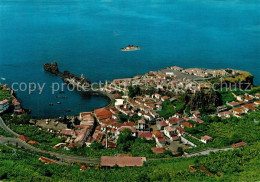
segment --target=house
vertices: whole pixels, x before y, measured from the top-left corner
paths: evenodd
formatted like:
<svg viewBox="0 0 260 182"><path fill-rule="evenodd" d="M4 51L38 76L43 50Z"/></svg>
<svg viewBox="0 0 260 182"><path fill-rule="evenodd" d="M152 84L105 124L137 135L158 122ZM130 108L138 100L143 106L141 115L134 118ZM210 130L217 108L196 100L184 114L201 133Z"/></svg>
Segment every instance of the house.
<svg viewBox="0 0 260 182"><path fill-rule="evenodd" d="M182 71L184 69L182 68L177 66L173 66L172 68L171 66L171 69L179 71Z"/></svg>
<svg viewBox="0 0 260 182"><path fill-rule="evenodd" d="M14 98L12 102L14 106L14 110L20 110L21 109L21 105L20 102L19 102L15 99Z"/></svg>
<svg viewBox="0 0 260 182"><path fill-rule="evenodd" d="M164 96L160 98L162 99L160 100L164 101L170 98L168 96Z"/></svg>
<svg viewBox="0 0 260 182"><path fill-rule="evenodd" d="M33 141L31 140L26 143L31 144L36 144L34 145L40 144L36 141Z"/></svg>
<svg viewBox="0 0 260 182"><path fill-rule="evenodd" d="M140 167L142 166L145 161L146 163L146 157L135 157L129 156L120 155L116 156L102 156L101 158L101 162L100 166L103 167L114 167L116 165L120 167Z"/></svg>
<svg viewBox="0 0 260 182"><path fill-rule="evenodd" d="M167 120L166 119L166 123L170 124L168 125L174 127L176 126L180 126L185 120L184 118L179 118L173 117L171 118Z"/></svg>
<svg viewBox="0 0 260 182"><path fill-rule="evenodd" d="M84 171L88 168L84 165L82 165L80 169L80 171Z"/></svg>
<svg viewBox="0 0 260 182"><path fill-rule="evenodd" d="M254 111L258 110L255 108L255 104L253 103L248 104L242 105L242 108L246 109L247 111L252 110L250 111Z"/></svg>
<svg viewBox="0 0 260 182"><path fill-rule="evenodd" d="M166 151L165 148L159 147L153 147L152 149L151 147L152 152L156 154L160 154L165 152Z"/></svg>
<svg viewBox="0 0 260 182"><path fill-rule="evenodd" d="M138 129L141 130L145 130L146 126L146 124L144 120L139 120L138 123Z"/></svg>
<svg viewBox="0 0 260 182"><path fill-rule="evenodd" d="M101 109L96 109L95 108L94 113L97 118L98 122L102 122L102 120L107 119L111 119L112 115L112 112L107 108L99 108Z"/></svg>
<svg viewBox="0 0 260 182"><path fill-rule="evenodd" d="M241 115L247 112L241 107L237 108L232 109L232 111L234 114Z"/></svg>
<svg viewBox="0 0 260 182"><path fill-rule="evenodd" d="M233 108L241 106L241 105L245 103L242 101L237 102L233 101L225 104L228 104L226 105L233 107Z"/></svg>
<svg viewBox="0 0 260 182"><path fill-rule="evenodd" d="M158 121L157 124L156 124L158 129L162 131L163 129L164 131L164 127L168 126L166 122L164 121Z"/></svg>
<svg viewBox="0 0 260 182"><path fill-rule="evenodd" d="M81 120L85 117L88 116L92 116L92 113L90 112L81 112L79 116L80 121Z"/></svg>
<svg viewBox="0 0 260 182"><path fill-rule="evenodd" d="M194 118L191 120L200 124L202 124L204 121L198 118Z"/></svg>
<svg viewBox="0 0 260 182"><path fill-rule="evenodd" d="M179 126L177 127L176 128L177 132L177 136L180 136L178 137L185 135L185 132L184 128L183 128Z"/></svg>
<svg viewBox="0 0 260 182"><path fill-rule="evenodd" d="M138 138L143 138L147 140L152 140L153 136L151 132L138 132Z"/></svg>
<svg viewBox="0 0 260 182"><path fill-rule="evenodd" d="M27 141L29 140L29 137L28 137L21 135L17 138L19 139L26 142Z"/></svg>
<svg viewBox="0 0 260 182"><path fill-rule="evenodd" d="M77 136L75 140L75 142L77 142L81 143L85 142L85 141L87 137L90 133L90 130L87 128L83 128L85 129L81 129L81 130L77 132Z"/></svg>
<svg viewBox="0 0 260 182"><path fill-rule="evenodd" d="M194 127L194 124L193 124L189 122L183 122L181 125L181 127L186 128L184 127L190 128Z"/></svg>
<svg viewBox="0 0 260 182"><path fill-rule="evenodd" d="M9 107L9 102L6 98L5 100L0 101L0 111L6 111Z"/></svg>
<svg viewBox="0 0 260 182"><path fill-rule="evenodd" d="M218 106L217 108L217 112L221 112L227 110L227 108L224 104L223 106Z"/></svg>
<svg viewBox="0 0 260 182"><path fill-rule="evenodd" d="M39 160L44 163L47 164L57 164L57 162L53 160L43 157L40 157Z"/></svg>
<svg viewBox="0 0 260 182"><path fill-rule="evenodd" d="M116 94L113 94L115 99L122 99L122 96L118 93L114 93Z"/></svg>
<svg viewBox="0 0 260 182"><path fill-rule="evenodd" d="M237 95L236 98L238 101L244 101L245 97L244 95Z"/></svg>
<svg viewBox="0 0 260 182"><path fill-rule="evenodd" d="M190 112L194 118L199 118L200 116L200 112L198 111L190 111Z"/></svg>
<svg viewBox="0 0 260 182"><path fill-rule="evenodd" d="M243 146L247 145L246 144L245 142L241 142L233 144L232 143L232 148L237 148Z"/></svg>
<svg viewBox="0 0 260 182"><path fill-rule="evenodd" d="M71 148L76 147L80 145L76 143L71 143L66 147Z"/></svg>
<svg viewBox="0 0 260 182"><path fill-rule="evenodd" d="M148 120L151 121L153 118L151 114L147 113L143 114L143 117Z"/></svg>
<svg viewBox="0 0 260 182"><path fill-rule="evenodd" d="M201 138L201 142L205 143L205 144L212 140L212 138L210 136L206 135L202 137Z"/></svg>
<svg viewBox="0 0 260 182"><path fill-rule="evenodd" d="M259 100L257 101L253 102L258 106L260 105L260 101Z"/></svg>
<svg viewBox="0 0 260 182"><path fill-rule="evenodd" d="M115 105L116 107L124 105L124 99L115 99Z"/></svg>
<svg viewBox="0 0 260 182"><path fill-rule="evenodd" d="M164 128L164 134L169 138L170 138L174 135L172 134L176 134L177 130L176 132L176 128L175 128L168 126Z"/></svg>
<svg viewBox="0 0 260 182"><path fill-rule="evenodd" d="M219 112L218 115L218 117L222 117L229 118L232 114L232 112L230 111L222 111L224 112Z"/></svg>
<svg viewBox="0 0 260 182"><path fill-rule="evenodd" d="M159 138L155 138L155 139L157 146L161 147L164 145L162 144L166 144L166 142L165 138L161 137L157 137Z"/></svg>
<svg viewBox="0 0 260 182"><path fill-rule="evenodd" d="M163 133L159 131L153 131L152 134L154 138L159 138L163 137Z"/></svg>
<svg viewBox="0 0 260 182"><path fill-rule="evenodd" d="M249 96L245 96L244 101L249 102L253 101L253 98Z"/></svg>
<svg viewBox="0 0 260 182"><path fill-rule="evenodd" d="M159 94L154 94L154 98L159 99L161 99L161 95Z"/></svg>

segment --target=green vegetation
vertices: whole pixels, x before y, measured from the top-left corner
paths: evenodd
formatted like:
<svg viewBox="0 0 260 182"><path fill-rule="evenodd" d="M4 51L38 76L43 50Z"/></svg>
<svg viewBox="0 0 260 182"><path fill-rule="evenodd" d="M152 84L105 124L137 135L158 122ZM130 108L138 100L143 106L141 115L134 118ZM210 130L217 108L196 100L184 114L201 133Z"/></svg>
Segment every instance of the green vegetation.
<svg viewBox="0 0 260 182"><path fill-rule="evenodd" d="M89 168L85 171L80 171L80 166L76 165L71 166L69 165L44 164L39 161L38 158L30 154L17 151L14 155L13 150L1 145L2 152L0 152L0 180L17 181L217 181L257 181L260 177L259 171L260 151L260 144L258 141L257 143L243 147L242 148L224 152L213 153L207 156L203 156L188 158L180 158L153 160L148 160L144 165L144 167L131 167L119 168L103 169ZM208 175L204 172L198 169L199 166L205 166L213 175ZM196 173L189 170L189 165L194 165L197 169Z"/></svg>
<svg viewBox="0 0 260 182"><path fill-rule="evenodd" d="M30 140L34 140L42 144L46 144L52 146L56 145L58 143L62 142L63 140L56 137L55 138L55 134L54 134L40 130L36 127L31 125L11 125L10 128L17 133L21 134L22 135L26 136L30 138Z"/></svg>
<svg viewBox="0 0 260 182"><path fill-rule="evenodd" d="M219 92L221 96L222 104L226 104L226 102L230 102L236 100L234 96L230 90L225 88L224 88L219 91Z"/></svg>
<svg viewBox="0 0 260 182"><path fill-rule="evenodd" d="M122 113L121 113L119 114L118 115L118 122L121 123L127 122L129 120L129 116L126 115Z"/></svg>
<svg viewBox="0 0 260 182"><path fill-rule="evenodd" d="M192 149L187 149L186 152L192 152L197 151L208 148L220 148L225 147L238 142L243 141L247 143L252 143L260 140L260 122L253 122L256 121L260 121L260 111L256 111L250 113L246 115L241 119L233 117L226 119L222 119L218 117L210 118L212 117L206 117L202 120L205 122L193 128L185 128L186 131L199 139L201 138L201 136L207 135L211 136L213 140L206 145L198 141L194 143L199 146ZM189 138L185 137L186 138L189 140Z"/></svg>
<svg viewBox="0 0 260 182"><path fill-rule="evenodd" d="M249 82L253 80L253 75L246 71L239 71L239 72L238 74L234 76L228 77L225 78L225 81L233 83L238 82Z"/></svg>
<svg viewBox="0 0 260 182"><path fill-rule="evenodd" d="M11 99L11 93L10 95L9 91L4 90L0 90L0 101L5 100L6 99L10 101Z"/></svg>
<svg viewBox="0 0 260 182"><path fill-rule="evenodd" d="M132 98L136 96L141 94L141 91L140 86L129 86L128 88L129 92L128 96L129 94L129 98L130 96Z"/></svg>
<svg viewBox="0 0 260 182"><path fill-rule="evenodd" d="M162 104L162 110L157 113L159 114L161 118L162 117L166 119L174 115L175 113L183 111L185 107L185 104L179 101L170 102L170 100L165 100Z"/></svg>
<svg viewBox="0 0 260 182"><path fill-rule="evenodd" d="M162 110L157 113L161 116L159 117L168 118L175 114L174 108L174 104L169 101L170 100L165 100L162 104Z"/></svg>
<svg viewBox="0 0 260 182"><path fill-rule="evenodd" d="M13 135L7 132L2 128L0 126L0 135L7 137L13 137Z"/></svg>

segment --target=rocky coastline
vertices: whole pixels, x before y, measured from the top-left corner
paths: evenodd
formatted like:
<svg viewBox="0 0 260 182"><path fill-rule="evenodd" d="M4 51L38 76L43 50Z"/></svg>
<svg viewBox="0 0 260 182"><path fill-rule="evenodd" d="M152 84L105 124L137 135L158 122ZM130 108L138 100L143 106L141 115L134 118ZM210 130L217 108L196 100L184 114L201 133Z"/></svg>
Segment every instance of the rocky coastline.
<svg viewBox="0 0 260 182"><path fill-rule="evenodd" d="M60 72L58 66L57 62L54 62L50 63L45 63L44 65L44 69L45 71L55 75L60 76L65 83L70 83L69 79L70 80L72 80L79 85L90 85L91 83L91 81L89 79L85 78L82 76L80 77L68 71Z"/></svg>

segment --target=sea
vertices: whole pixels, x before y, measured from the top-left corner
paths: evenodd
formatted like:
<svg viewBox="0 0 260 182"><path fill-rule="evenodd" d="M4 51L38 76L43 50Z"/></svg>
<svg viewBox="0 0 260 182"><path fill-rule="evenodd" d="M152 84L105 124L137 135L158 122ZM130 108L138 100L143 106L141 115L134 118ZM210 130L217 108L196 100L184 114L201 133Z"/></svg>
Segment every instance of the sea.
<svg viewBox="0 0 260 182"><path fill-rule="evenodd" d="M56 92L52 94L52 83L62 83L61 79L43 71L43 64L49 62L57 62L61 71L67 70L78 75L82 74L93 82L100 82L110 81L117 78L126 78L174 65L186 68L196 67L203 68L230 68L248 71L254 75L254 85L260 85L260 1L230 0L134 0L128 1L122 0L0 0L0 83L15 87L17 96L23 107L32 110L32 115L39 118L56 117L67 115L76 115L80 112L87 111L106 106L109 101L106 97L92 96L76 91L69 91L65 88L65 93ZM141 51L123 52L119 49L128 45L137 45L142 47ZM30 94L26 85L32 82L45 86L41 94L38 85L35 91ZM56 98L60 96L67 98ZM53 102L53 106L48 105Z"/></svg>

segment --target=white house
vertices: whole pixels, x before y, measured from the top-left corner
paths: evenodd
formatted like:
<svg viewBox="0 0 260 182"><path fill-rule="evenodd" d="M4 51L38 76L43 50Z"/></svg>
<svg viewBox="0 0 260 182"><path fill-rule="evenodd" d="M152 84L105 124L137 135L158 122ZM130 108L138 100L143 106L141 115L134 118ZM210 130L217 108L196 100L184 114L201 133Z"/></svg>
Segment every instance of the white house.
<svg viewBox="0 0 260 182"><path fill-rule="evenodd" d="M115 105L116 106L122 106L124 103L124 99L116 99L115 102L116 100Z"/></svg>
<svg viewBox="0 0 260 182"><path fill-rule="evenodd" d="M205 143L205 144L212 140L212 138L210 136L206 135L202 137L201 138L201 142Z"/></svg>
<svg viewBox="0 0 260 182"><path fill-rule="evenodd" d="M176 128L175 128L168 126L166 127L164 127L164 133L168 138L172 138L172 135L175 134L176 134Z"/></svg>
<svg viewBox="0 0 260 182"><path fill-rule="evenodd" d="M146 125L144 120L139 120L138 123L138 129L141 130L145 130Z"/></svg>
<svg viewBox="0 0 260 182"><path fill-rule="evenodd" d="M5 100L0 101L0 111L6 111L9 107L9 102L6 98Z"/></svg>

